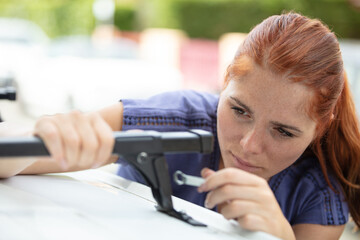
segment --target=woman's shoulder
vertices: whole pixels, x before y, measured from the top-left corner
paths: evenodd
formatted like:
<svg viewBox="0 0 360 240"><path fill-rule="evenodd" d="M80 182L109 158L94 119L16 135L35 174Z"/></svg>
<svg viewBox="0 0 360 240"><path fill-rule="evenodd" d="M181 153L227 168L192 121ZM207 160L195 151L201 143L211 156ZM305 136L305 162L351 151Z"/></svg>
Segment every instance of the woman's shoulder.
<svg viewBox="0 0 360 240"><path fill-rule="evenodd" d="M166 92L158 94L146 99L122 99L123 107L123 129L135 127L147 129L151 128L154 130L183 130L189 128L204 128L207 130L212 130L216 121L216 112L218 101L218 95L209 93L191 90L180 90L178 91Z"/></svg>
<svg viewBox="0 0 360 240"><path fill-rule="evenodd" d="M196 112L203 111L209 109L215 111L218 101L218 95L205 92L196 91L192 90L180 90L178 91L166 92L155 95L149 98L143 99L123 99L120 101L124 104L124 108L140 108L144 110L149 109L155 108L159 110L175 110L187 112Z"/></svg>
<svg viewBox="0 0 360 240"><path fill-rule="evenodd" d="M348 219L348 208L340 186L333 175L329 173L329 178L332 188L328 185L317 158L308 156L301 158L293 165L274 176L269 182L270 186L274 193L285 215L291 224L305 223L309 223L327 225L338 225L345 224Z"/></svg>

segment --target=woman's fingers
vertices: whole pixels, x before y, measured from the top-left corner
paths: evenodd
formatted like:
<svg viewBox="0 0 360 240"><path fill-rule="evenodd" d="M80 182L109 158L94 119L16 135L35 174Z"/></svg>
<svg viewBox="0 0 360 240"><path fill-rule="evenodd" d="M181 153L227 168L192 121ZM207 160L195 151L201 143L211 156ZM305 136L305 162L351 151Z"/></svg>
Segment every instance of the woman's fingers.
<svg viewBox="0 0 360 240"><path fill-rule="evenodd" d="M231 201L227 202L229 203L222 205L224 206L220 209L220 213L227 219L236 219L240 218L249 213L258 215L262 216L263 214L267 214L262 210L264 210L258 202L254 202L250 200L235 200Z"/></svg>
<svg viewBox="0 0 360 240"><path fill-rule="evenodd" d="M95 130L96 137L99 144L97 150L98 150L93 163L91 167L94 168L98 167L107 163L112 153L115 141L113 134L113 132L109 125L97 114L95 114L90 116L92 125Z"/></svg>
<svg viewBox="0 0 360 240"><path fill-rule="evenodd" d="M65 169L67 165L65 158L66 156L65 157L63 142L61 137L60 132L55 121L54 121L52 117L46 116L40 119L36 124L34 130L34 134L42 139L49 152L54 160L57 162Z"/></svg>
<svg viewBox="0 0 360 240"><path fill-rule="evenodd" d="M248 213L250 214L246 214L241 217L237 218L237 220L240 226L242 226L242 228L252 231L257 231L272 232L268 230L268 225L263 217L257 214L256 214Z"/></svg>
<svg viewBox="0 0 360 240"><path fill-rule="evenodd" d="M60 137L63 143L64 149L65 158L68 168L72 166L76 165L78 159L80 155L80 149L82 145L81 138L77 128L74 124L76 115L80 113L74 111L68 114L61 114L55 115L54 120L60 133Z"/></svg>
<svg viewBox="0 0 360 240"><path fill-rule="evenodd" d="M204 178L207 178L211 175L215 173L215 171L208 168L203 168L201 172L201 176Z"/></svg>
<svg viewBox="0 0 360 240"><path fill-rule="evenodd" d="M239 169L232 168L228 168L215 172L209 169L203 169L202 174L203 176L207 176L204 184L199 187L199 191L209 191L206 198L205 205L206 207L211 209L217 205L224 204L238 200L252 201L255 203L259 203L270 202L276 200L266 181L258 176L248 173Z"/></svg>
<svg viewBox="0 0 360 240"><path fill-rule="evenodd" d="M246 172L240 169L232 168L228 168L215 172L207 168L204 168L201 173L202 177L206 178L206 182L199 187L198 190L200 192L206 192L211 191L220 187L227 184L246 185L250 186L267 187L268 185L266 180L253 174Z"/></svg>
<svg viewBox="0 0 360 240"><path fill-rule="evenodd" d="M214 174L211 174L206 180L206 185L205 183L206 188L204 188L204 191L209 191L211 190L219 187L226 184L236 184L240 185L257 186L266 186L268 185L265 179L237 168L226 168L219 171Z"/></svg>
<svg viewBox="0 0 360 240"><path fill-rule="evenodd" d="M265 193L260 189L253 187L245 186L241 186L233 184L226 184L214 190L209 192L206 198L206 207L211 209L212 208L219 204L224 203L237 199L246 200L250 200L256 202L262 201L266 199L265 198L266 193Z"/></svg>
<svg viewBox="0 0 360 240"><path fill-rule="evenodd" d="M82 168L90 168L93 164L96 159L98 150L100 144L98 140L96 132L95 132L91 122L84 114L79 113L75 113L72 120L78 132L80 140L80 150L79 154L78 159L76 159L78 166Z"/></svg>
<svg viewBox="0 0 360 240"><path fill-rule="evenodd" d="M86 115L78 111L74 111L67 114L56 114L58 115L44 117L35 124L34 134L42 138L51 155L57 162L61 163L63 170L73 170L84 169L93 167L97 167L106 163L110 157L114 144L114 140L112 130L98 113L94 113Z"/></svg>

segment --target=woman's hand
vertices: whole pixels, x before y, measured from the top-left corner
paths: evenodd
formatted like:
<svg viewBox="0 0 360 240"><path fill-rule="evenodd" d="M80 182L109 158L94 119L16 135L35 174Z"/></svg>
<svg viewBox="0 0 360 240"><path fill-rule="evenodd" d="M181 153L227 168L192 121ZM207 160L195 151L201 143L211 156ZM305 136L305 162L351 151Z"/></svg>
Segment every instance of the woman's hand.
<svg viewBox="0 0 360 240"><path fill-rule="evenodd" d="M201 192L209 191L204 205L208 208L218 207L219 212L227 219L235 219L243 228L254 231L261 231L269 233L282 239L295 239L293 231L289 223L283 214L277 201L266 180L253 174L234 168L226 168L216 172L206 168L200 173L207 181L197 189Z"/></svg>
<svg viewBox="0 0 360 240"><path fill-rule="evenodd" d="M53 159L57 165L63 171L81 170L82 169L95 168L108 163L111 155L114 144L114 139L112 130L99 113L84 114L78 111L74 111L67 114L59 114L51 116L44 116L35 124L34 135L38 136L43 140ZM52 167L42 170L45 172L52 172L57 170ZM37 172L39 172L39 168L37 168Z"/></svg>

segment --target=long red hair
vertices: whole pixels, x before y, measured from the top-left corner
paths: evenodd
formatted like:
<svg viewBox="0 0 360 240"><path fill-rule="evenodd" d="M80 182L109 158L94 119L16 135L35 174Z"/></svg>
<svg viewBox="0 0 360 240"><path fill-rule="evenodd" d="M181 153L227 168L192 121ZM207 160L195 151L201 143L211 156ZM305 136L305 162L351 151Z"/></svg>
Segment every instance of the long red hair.
<svg viewBox="0 0 360 240"><path fill-rule="evenodd" d="M246 68L243 63L246 57L250 57L257 64L275 73L284 75L291 81L303 84L313 91L314 95L310 102L308 113L310 117L316 121L317 125L315 138L309 147L318 159L327 182L332 187L329 180L329 172L335 175L341 185L349 207L350 212L356 224L360 227L360 138L359 123L349 87L348 81L344 70L342 57L338 41L334 33L330 31L328 27L318 20L308 18L296 13L288 13L269 17L251 31L237 52L233 62L229 67L225 80L225 86L229 80L230 75L241 70L241 65Z"/></svg>

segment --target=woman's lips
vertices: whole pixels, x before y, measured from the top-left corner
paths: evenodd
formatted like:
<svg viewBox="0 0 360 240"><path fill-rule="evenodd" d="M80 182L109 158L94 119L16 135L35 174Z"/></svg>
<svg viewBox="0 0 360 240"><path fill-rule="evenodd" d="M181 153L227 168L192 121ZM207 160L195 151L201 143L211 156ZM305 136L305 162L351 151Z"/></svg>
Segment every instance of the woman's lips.
<svg viewBox="0 0 360 240"><path fill-rule="evenodd" d="M248 172L252 172L257 171L262 167L258 167L251 164L238 157L231 153L232 156L234 160L235 166L235 167L239 168Z"/></svg>

